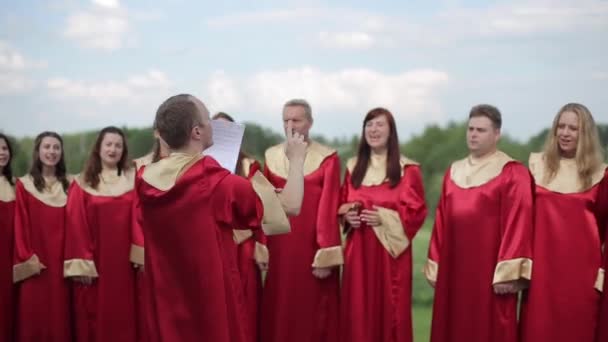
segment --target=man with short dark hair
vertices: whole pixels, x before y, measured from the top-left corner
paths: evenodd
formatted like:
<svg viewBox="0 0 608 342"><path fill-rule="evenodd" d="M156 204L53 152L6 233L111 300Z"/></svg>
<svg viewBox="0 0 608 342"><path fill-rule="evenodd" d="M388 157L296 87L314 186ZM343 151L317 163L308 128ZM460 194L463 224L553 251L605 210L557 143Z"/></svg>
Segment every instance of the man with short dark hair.
<svg viewBox="0 0 608 342"><path fill-rule="evenodd" d="M523 165L497 149L502 121L500 112L494 106L480 105L471 108L467 130L467 143L470 154L467 158L454 162L445 174L442 191L436 214L425 273L426 277L435 289L431 342L474 342L517 342L517 292L524 288L530 279L532 263L531 256L533 225L533 185L529 172Z"/></svg>
<svg viewBox="0 0 608 342"><path fill-rule="evenodd" d="M244 323L246 312L242 304L242 290L236 270L236 260L231 260L222 250L222 234L232 235L232 228L255 229L262 227L267 235L289 232L289 224L285 213L295 216L299 213L303 195L303 182L302 169L306 152L306 144L301 135L288 130L285 152L290 162L288 182L279 195L259 172L251 182L224 169L211 157L202 157L202 151L213 144L213 135L207 110L201 101L190 95L177 95L166 100L157 111L155 125L160 137L168 146L171 152L169 156L145 167L136 180L136 191L140 201L142 225L146 240L145 265L149 309L148 334L150 341L192 341L237 342L253 340Z"/></svg>

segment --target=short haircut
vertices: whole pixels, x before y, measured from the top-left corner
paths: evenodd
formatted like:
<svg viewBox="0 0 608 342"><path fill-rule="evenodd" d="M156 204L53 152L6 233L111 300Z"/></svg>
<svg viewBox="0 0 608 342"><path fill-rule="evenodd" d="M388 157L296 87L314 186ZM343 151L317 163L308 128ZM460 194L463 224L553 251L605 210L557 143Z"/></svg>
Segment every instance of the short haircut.
<svg viewBox="0 0 608 342"><path fill-rule="evenodd" d="M196 104L194 96L187 94L179 94L171 97L162 103L157 110L154 124L154 128L157 129L162 139L173 149L177 149L182 147L187 144L192 128L202 123L200 118L199 109Z"/></svg>
<svg viewBox="0 0 608 342"><path fill-rule="evenodd" d="M470 110L469 119L476 117L486 117L490 119L495 129L501 129L502 123L502 119L500 111L494 106L486 104L481 104L475 106Z"/></svg>
<svg viewBox="0 0 608 342"><path fill-rule="evenodd" d="M305 109L305 115L308 121L313 122L312 114L312 110L310 105L306 100L302 99L291 99L284 104L283 109L287 108L285 107L290 107L299 106Z"/></svg>

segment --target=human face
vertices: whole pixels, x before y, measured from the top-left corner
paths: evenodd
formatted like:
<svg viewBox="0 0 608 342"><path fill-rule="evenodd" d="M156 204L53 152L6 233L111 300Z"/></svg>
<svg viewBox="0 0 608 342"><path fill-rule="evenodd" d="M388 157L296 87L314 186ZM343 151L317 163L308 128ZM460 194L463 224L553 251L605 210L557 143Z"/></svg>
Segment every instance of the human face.
<svg viewBox="0 0 608 342"><path fill-rule="evenodd" d="M386 115L380 115L366 122L364 130L365 138L367 143L373 151L378 151L385 150L388 145L388 141L390 134L390 126Z"/></svg>
<svg viewBox="0 0 608 342"><path fill-rule="evenodd" d="M7 166L9 162L11 157L7 142L4 139L0 139L0 170Z"/></svg>
<svg viewBox="0 0 608 342"><path fill-rule="evenodd" d="M192 136L199 140L202 149L201 151L206 149L213 145L213 134L211 125L209 112L204 103L197 98L196 97L194 101L198 109L199 115L200 115L199 120L200 124L192 128Z"/></svg>
<svg viewBox="0 0 608 342"><path fill-rule="evenodd" d="M500 130L494 127L493 123L488 117L482 116L469 118L467 133L467 145L470 152L474 157L483 157L495 151L500 135Z"/></svg>
<svg viewBox="0 0 608 342"><path fill-rule="evenodd" d="M570 111L566 111L560 115L557 126L556 135L560 152L565 158L572 158L576 156L579 132L579 119L577 114Z"/></svg>
<svg viewBox="0 0 608 342"><path fill-rule="evenodd" d="M124 143L123 139L119 134L113 133L106 133L103 138L101 144L99 153L103 166L107 168L115 168L118 164L123 155L124 147Z"/></svg>
<svg viewBox="0 0 608 342"><path fill-rule="evenodd" d="M49 167L55 167L60 160L62 152L61 149L61 143L56 137L47 136L42 139L39 149L39 158L43 165Z"/></svg>
<svg viewBox="0 0 608 342"><path fill-rule="evenodd" d="M283 117L284 129L286 132L289 122L291 122L293 130L301 135L306 139L308 139L309 131L313 123L307 118L305 109L303 106L295 105L293 106L288 106L283 109Z"/></svg>

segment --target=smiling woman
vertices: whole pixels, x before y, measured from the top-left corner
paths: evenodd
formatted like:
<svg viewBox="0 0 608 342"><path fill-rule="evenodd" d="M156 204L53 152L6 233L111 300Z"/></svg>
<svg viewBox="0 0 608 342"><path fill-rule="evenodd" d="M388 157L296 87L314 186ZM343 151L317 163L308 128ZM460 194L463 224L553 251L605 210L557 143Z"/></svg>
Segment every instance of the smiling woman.
<svg viewBox="0 0 608 342"><path fill-rule="evenodd" d="M62 261L63 255L65 217L65 208L69 183L66 174L63 149L63 140L56 132L42 132L35 140L32 165L29 174L19 179L16 185L16 203L14 229L15 253L15 264L13 268L13 281L20 284L17 308L17 341L42 341L58 342L70 340L70 317L68 307L68 286L64 279Z"/></svg>

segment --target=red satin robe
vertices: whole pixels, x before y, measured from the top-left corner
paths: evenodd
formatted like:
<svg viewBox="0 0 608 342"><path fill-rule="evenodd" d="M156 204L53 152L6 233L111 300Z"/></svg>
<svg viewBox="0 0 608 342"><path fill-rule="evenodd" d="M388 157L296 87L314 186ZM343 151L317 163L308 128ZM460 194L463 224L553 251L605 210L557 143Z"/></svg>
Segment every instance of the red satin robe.
<svg viewBox="0 0 608 342"><path fill-rule="evenodd" d="M204 157L186 170L168 190L160 190L146 181L146 169L136 180L136 191L140 199L146 247L145 260L145 273L152 320L149 330L150 341L177 341L186 342L195 341L234 342L247 340L246 315L240 281L234 282L235 276L232 265L236 266L236 261L223 259L232 254L226 251L223 234L232 234L232 227L247 229L258 229L261 225L264 209L249 180L231 174L210 157ZM167 157L167 163L172 162L172 157ZM236 269L236 280L239 276Z"/></svg>
<svg viewBox="0 0 608 342"><path fill-rule="evenodd" d="M412 283L412 252L411 245L396 258L390 255L370 227L363 223L361 227L349 231L346 239L344 268L342 282L341 315L341 340L345 342L404 342L413 340L412 331L411 303ZM348 170L342 188L341 203L360 202L363 209L371 209L377 206L397 211L407 238L411 242L423 223L427 213L421 172L418 165L405 165L401 181L397 186L391 189L388 182L373 186L361 186L357 189L353 188Z"/></svg>
<svg viewBox="0 0 608 342"><path fill-rule="evenodd" d="M262 297L260 329L261 342L329 342L338 340L339 332L339 268L333 268L331 275L324 279L318 279L312 273L312 265L318 250L341 246L337 214L340 188L340 165L336 152L325 158L319 167L311 173L304 175L304 198L299 216L289 218L292 232L286 235L266 237L269 256L269 269L266 276ZM284 188L286 179L274 173L267 163L263 173L276 188Z"/></svg>
<svg viewBox="0 0 608 342"><path fill-rule="evenodd" d="M4 189L0 189L0 193L8 195L7 198L0 197L0 342L8 342L12 341L14 307L14 303L13 299L15 294L12 275L13 255L13 225L15 205L14 194L15 190L5 178L0 175L0 186Z"/></svg>
<svg viewBox="0 0 608 342"><path fill-rule="evenodd" d="M65 251L65 260L83 260L94 264L99 277L95 279L92 285L74 284L74 304L76 336L78 341L92 341L131 342L136 340L136 325L135 270L129 259L132 241L131 237L132 207L134 194L132 190L117 196L94 194L87 192L78 182L73 182L70 188L67 206L67 217ZM76 274L80 276L89 275L85 273Z"/></svg>
<svg viewBox="0 0 608 342"><path fill-rule="evenodd" d="M251 341L258 341L258 331L257 327L259 314L260 300L262 292L262 280L260 270L254 258L256 243L261 230L257 230L251 237L237 245L236 255L238 268L242 285L244 298L244 302L247 312L247 318L250 322L249 327L249 332L251 337ZM261 169L259 162L255 161L250 165L246 178L251 179L255 173Z"/></svg>
<svg viewBox="0 0 608 342"><path fill-rule="evenodd" d="M69 308L69 283L63 276L63 261L65 226L65 206L50 206L39 199L39 193L33 194L26 190L20 178L16 185L16 192L14 263L21 264L36 254L46 268L39 274L31 276L19 282L15 339L20 342L60 342L71 341L71 316Z"/></svg>
<svg viewBox="0 0 608 342"><path fill-rule="evenodd" d="M521 321L522 341L529 342L537 341L566 342L574 341L594 342L600 301L600 292L594 288L602 262L602 230L608 216L608 198L599 198L598 193L608 191L599 189L608 187L608 172L602 181L586 191L566 194L555 192L538 185L536 187L533 279L528 292L522 304L522 317Z"/></svg>
<svg viewBox="0 0 608 342"><path fill-rule="evenodd" d="M429 249L429 259L438 265L433 312L431 342L461 341L472 342L517 342L517 295L496 295L493 290L493 282L499 263L522 258L530 259L533 229L533 198L531 177L527 169L518 162L507 162L498 176L479 186L468 188L460 188L452 180L448 169L444 180Z"/></svg>

